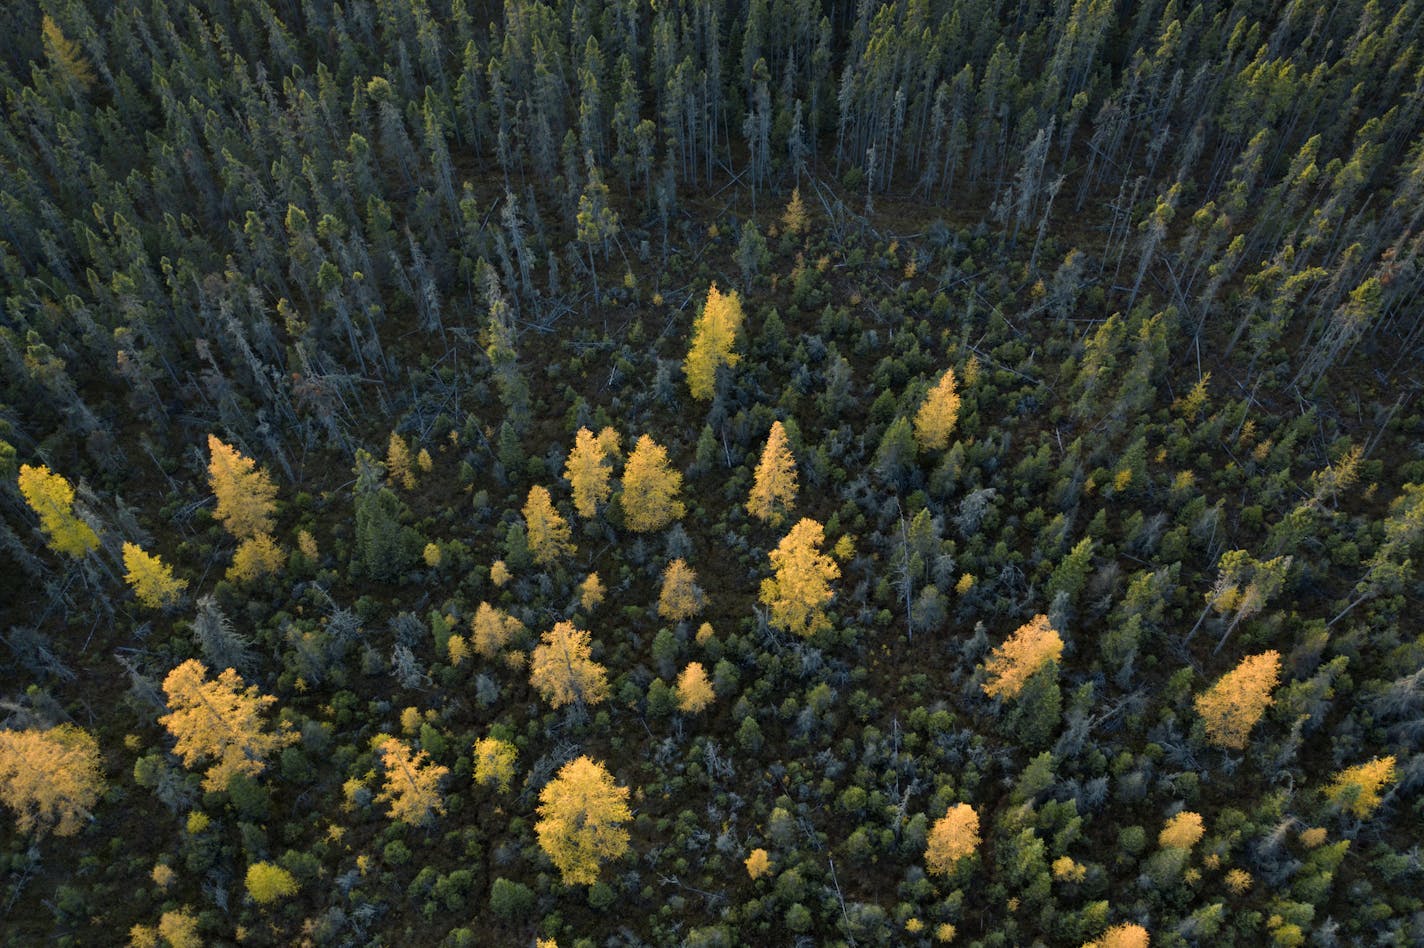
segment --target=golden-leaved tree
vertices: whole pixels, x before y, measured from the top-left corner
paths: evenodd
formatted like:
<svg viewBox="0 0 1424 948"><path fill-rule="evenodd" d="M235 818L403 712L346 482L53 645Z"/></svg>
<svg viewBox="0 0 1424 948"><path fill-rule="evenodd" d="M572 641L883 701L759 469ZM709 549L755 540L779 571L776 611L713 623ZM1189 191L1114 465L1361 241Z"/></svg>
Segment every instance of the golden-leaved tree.
<svg viewBox="0 0 1424 948"><path fill-rule="evenodd" d="M486 602L480 602L471 621L472 643L475 651L485 658L493 658L508 645L510 641L523 632L525 625L513 616Z"/></svg>
<svg viewBox="0 0 1424 948"><path fill-rule="evenodd" d="M444 815L445 807L439 788L440 781L450 772L447 767L430 762L426 751L413 752L409 746L397 738L386 736L378 745L384 776L381 792L376 797L377 802L389 802L388 817L413 826L429 825L437 815Z"/></svg>
<svg viewBox="0 0 1424 948"><path fill-rule="evenodd" d="M1227 749L1240 750L1246 747L1249 733L1273 701L1271 693L1279 681L1280 653L1272 650L1244 658L1236 668L1222 676L1214 685L1195 699L1195 708L1202 717L1207 737L1213 744Z"/></svg>
<svg viewBox="0 0 1424 948"><path fill-rule="evenodd" d="M529 547L534 562L541 566L546 566L576 552L571 536L570 526L554 506L549 491L542 486L536 485L530 488L522 513L526 521Z"/></svg>
<svg viewBox="0 0 1424 948"><path fill-rule="evenodd" d="M1098 939L1084 944L1082 948L1148 948L1150 941L1149 932L1143 927L1135 923L1123 923L1111 927Z"/></svg>
<svg viewBox="0 0 1424 948"><path fill-rule="evenodd" d="M1064 644L1057 631L1052 628L1046 616L1039 614L1016 630L1004 643L993 650L985 667L989 676L981 688L988 697L1015 697L1020 693L1033 674L1050 662L1056 662L1061 656Z"/></svg>
<svg viewBox="0 0 1424 948"><path fill-rule="evenodd" d="M272 533L277 489L267 472L257 467L254 461L210 434L207 439L210 452L209 483L217 501L214 517L222 522L231 535L240 540Z"/></svg>
<svg viewBox="0 0 1424 948"><path fill-rule="evenodd" d="M518 749L510 742L490 735L477 741L474 748L474 781L488 786L496 786L500 792L508 792L513 779Z"/></svg>
<svg viewBox="0 0 1424 948"><path fill-rule="evenodd" d="M820 550L824 537L823 526L815 520L803 517L769 555L775 575L762 581L759 600L769 608L771 625L807 638L831 626L823 608L835 595L829 584L841 574L838 565Z"/></svg>
<svg viewBox="0 0 1424 948"><path fill-rule="evenodd" d="M766 444L755 473L755 479L747 504L748 514L777 527L794 505L797 492L797 470L784 427L779 420L773 423Z"/></svg>
<svg viewBox="0 0 1424 948"><path fill-rule="evenodd" d="M574 702L580 706L598 704L608 696L607 670L591 658L590 634L563 620L541 636L541 644L534 649L531 658L530 683L555 709Z"/></svg>
<svg viewBox="0 0 1424 948"><path fill-rule="evenodd" d="M722 365L735 366L741 357L733 351L744 317L740 298L735 290L723 295L714 283L709 286L705 302L693 325L693 339L684 363L684 370L691 393L697 400L707 400L713 397L717 367Z"/></svg>
<svg viewBox="0 0 1424 948"><path fill-rule="evenodd" d="M799 187L794 187L791 197L785 209L781 220L787 233L794 236L805 232L809 226L809 217L803 200L799 192Z"/></svg>
<svg viewBox="0 0 1424 948"><path fill-rule="evenodd" d="M973 854L980 844L979 817L972 805L961 803L949 808L944 816L937 820L930 829L925 857L927 871L932 875L951 876L961 860Z"/></svg>
<svg viewBox="0 0 1424 948"><path fill-rule="evenodd" d="M58 836L72 836L80 830L104 789L98 744L90 734L70 724L62 724L51 729L0 730L0 801L15 813L17 831L42 836L51 830Z"/></svg>
<svg viewBox="0 0 1424 948"><path fill-rule="evenodd" d="M670 467L666 449L644 434L638 440L628 459L624 473L621 505L627 527L636 532L649 532L659 530L683 516L686 508L678 498L682 482L682 474Z"/></svg>
<svg viewBox="0 0 1424 948"><path fill-rule="evenodd" d="M256 686L246 686L234 668L226 669L213 680L207 679L208 669L196 659L189 659L173 669L164 680L163 687L170 713L158 719L176 739L175 752L188 767L205 760L214 761L206 772L202 786L209 791L223 791L235 775L244 774L255 777L265 769L265 762L270 755L298 739L284 722L275 730L268 726L266 711L276 701L275 697L260 694Z"/></svg>
<svg viewBox="0 0 1424 948"><path fill-rule="evenodd" d="M956 425L961 401L957 392L955 375L952 369L947 369L927 394L914 419L914 431L917 444L924 450L942 450L948 446L950 435Z"/></svg>
<svg viewBox="0 0 1424 948"><path fill-rule="evenodd" d="M233 561L226 574L228 581L236 583L246 583L277 572L281 569L285 561L285 554L272 536L267 533L243 539L234 552Z"/></svg>
<svg viewBox="0 0 1424 948"><path fill-rule="evenodd" d="M79 46L65 36L56 22L47 14L42 19L42 44L43 50L61 84L66 86L74 93L86 91L93 83L95 76L93 68L83 56Z"/></svg>
<svg viewBox="0 0 1424 948"><path fill-rule="evenodd" d="M18 479L18 488L27 503L39 517L41 528L48 538L49 545L54 551L73 558L80 558L98 547L99 539L94 530L73 512L74 489L63 476L53 473L45 466L20 465Z"/></svg>
<svg viewBox="0 0 1424 948"><path fill-rule="evenodd" d="M388 479L394 483L398 483L406 490L413 490L417 483L409 445L398 433L392 431L389 436L386 462Z"/></svg>
<svg viewBox="0 0 1424 948"><path fill-rule="evenodd" d="M629 834L623 826L631 817L628 788L617 785L605 767L586 756L581 756L564 765L556 776L542 789L535 830L540 846L559 870L565 884L594 884L603 862L620 857L628 848Z"/></svg>
<svg viewBox="0 0 1424 948"><path fill-rule="evenodd" d="M697 584L695 571L680 557L671 562L665 570L659 599L658 614L665 619L680 621L696 615L705 605L705 595Z"/></svg>
<svg viewBox="0 0 1424 948"><path fill-rule="evenodd" d="M1324 791L1326 798L1333 804L1361 819L1368 817L1380 804L1382 787L1395 781L1396 758L1391 755L1348 768L1336 774L1331 783Z"/></svg>
<svg viewBox="0 0 1424 948"><path fill-rule="evenodd" d="M607 501L611 493L610 481L613 461L619 451L619 435L611 428L606 427L596 436L584 426L576 434L575 445L566 462L564 475L571 485L575 510L583 519L591 519L596 515L599 507Z"/></svg>
<svg viewBox="0 0 1424 948"><path fill-rule="evenodd" d="M124 578L134 591L139 601L150 608L162 608L176 603L187 586L187 580L175 578L170 567L163 563L159 557L146 553L136 544L125 542L122 548L123 561L127 571Z"/></svg>
<svg viewBox="0 0 1424 948"><path fill-rule="evenodd" d="M1205 829L1201 814L1191 811L1181 811L1168 820L1159 834L1159 845L1165 848L1174 848L1190 850L1203 836Z"/></svg>
<svg viewBox="0 0 1424 948"><path fill-rule="evenodd" d="M592 610L604 600L606 589L597 572L590 572L578 588L580 607L586 611Z"/></svg>
<svg viewBox="0 0 1424 948"><path fill-rule="evenodd" d="M676 685L676 696L679 709L685 713L696 714L701 712L715 700L715 693L702 664L697 662L690 662L679 675Z"/></svg>

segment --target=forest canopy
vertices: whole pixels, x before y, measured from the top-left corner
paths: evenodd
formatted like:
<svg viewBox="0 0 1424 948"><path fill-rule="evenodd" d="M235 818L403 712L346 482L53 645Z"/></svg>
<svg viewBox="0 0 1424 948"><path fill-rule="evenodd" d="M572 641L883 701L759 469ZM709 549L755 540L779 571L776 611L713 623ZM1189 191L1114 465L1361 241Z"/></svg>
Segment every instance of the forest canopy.
<svg viewBox="0 0 1424 948"><path fill-rule="evenodd" d="M5 5L0 58L0 941L7 945L814 945L1317 946L1424 944L1424 407L1424 5L1418 0L1312 3L1176 0L656 0L345 0L19 0Z"/></svg>

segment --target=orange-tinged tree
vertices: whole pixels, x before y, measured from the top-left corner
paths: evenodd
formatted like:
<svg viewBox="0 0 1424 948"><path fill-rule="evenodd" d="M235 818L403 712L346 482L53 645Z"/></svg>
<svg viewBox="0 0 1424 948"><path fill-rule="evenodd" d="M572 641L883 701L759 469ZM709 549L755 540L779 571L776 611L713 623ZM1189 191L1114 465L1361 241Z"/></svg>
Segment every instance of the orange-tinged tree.
<svg viewBox="0 0 1424 948"><path fill-rule="evenodd" d="M705 303L693 326L693 339L684 364L684 370L691 393L695 399L709 400L713 395L717 368L722 365L735 366L741 357L733 351L743 319L741 299L735 290L723 295L713 282L709 287Z"/></svg>
<svg viewBox="0 0 1424 948"><path fill-rule="evenodd" d="M392 431L389 437L386 463L388 480L399 483L405 490L413 490L417 484L409 444L397 433Z"/></svg>
<svg viewBox="0 0 1424 948"><path fill-rule="evenodd" d="M705 604L705 595L697 584L695 571L680 557L671 562L665 570L659 600L658 613L662 618L678 621L690 618L702 610Z"/></svg>
<svg viewBox="0 0 1424 948"><path fill-rule="evenodd" d="M62 724L51 729L0 730L0 801L15 813L17 830L22 834L43 835L51 831L60 836L72 836L80 830L105 788L98 745L90 734L70 724Z"/></svg>
<svg viewBox="0 0 1424 948"><path fill-rule="evenodd" d="M1273 650L1244 658L1236 668L1222 676L1210 689L1196 697L1195 706L1203 721L1208 739L1217 746L1235 750L1245 749L1250 731L1273 701L1271 693L1279 681L1280 653Z"/></svg>
<svg viewBox="0 0 1424 948"><path fill-rule="evenodd" d="M679 709L685 713L696 714L701 712L715 700L715 692L701 663L691 662L683 670L679 676L676 685L676 696Z"/></svg>
<svg viewBox="0 0 1424 948"><path fill-rule="evenodd" d="M747 504L748 514L777 527L794 505L797 492L797 473L795 460L790 450L787 435L780 420L773 423L763 452L755 473L755 479Z"/></svg>
<svg viewBox="0 0 1424 948"><path fill-rule="evenodd" d="M270 476L249 458L210 434L207 439L210 452L209 482L218 503L213 515L238 539L247 539L272 532L277 489Z"/></svg>
<svg viewBox="0 0 1424 948"><path fill-rule="evenodd" d="M580 607L585 610L592 610L604 600L606 589L597 572L591 572L579 586Z"/></svg>
<svg viewBox="0 0 1424 948"><path fill-rule="evenodd" d="M782 220L786 233L793 235L798 235L805 232L809 226L809 216L803 200L800 195L799 186L794 188L790 199L783 213Z"/></svg>
<svg viewBox="0 0 1424 948"><path fill-rule="evenodd" d="M956 388L956 381L953 369L947 369L928 393L914 419L915 438L920 448L926 450L942 450L948 446L950 435L956 425L961 401Z"/></svg>
<svg viewBox="0 0 1424 948"><path fill-rule="evenodd" d="M759 878L771 871L771 860L768 851L763 848L758 848L751 851L744 864L750 878L754 880Z"/></svg>
<svg viewBox="0 0 1424 948"><path fill-rule="evenodd" d="M124 578L134 591L139 601L150 608L161 608L175 604L188 584L186 580L175 578L171 569L156 556L146 553L136 544L125 542L122 548L123 561L127 571Z"/></svg>
<svg viewBox="0 0 1424 948"><path fill-rule="evenodd" d="M492 658L505 648L512 639L524 631L525 626L515 617L485 602L481 601L471 622L473 645L475 651L485 658Z"/></svg>
<svg viewBox="0 0 1424 948"><path fill-rule="evenodd" d="M586 426L576 433L575 445L565 465L564 476L571 484L575 509L579 516L589 520L595 516L599 507L606 502L611 493L612 460L617 454L620 436L611 428L605 428L596 437Z"/></svg>
<svg viewBox="0 0 1424 948"><path fill-rule="evenodd" d="M530 488L522 513L526 521L528 541L531 554L535 563L544 567L575 552L569 524L554 507L551 496L546 488L537 485Z"/></svg>
<svg viewBox="0 0 1424 948"><path fill-rule="evenodd" d="M474 779L477 783L498 787L500 792L507 792L510 788L514 775L518 749L511 742L491 736L477 740L474 749Z"/></svg>
<svg viewBox="0 0 1424 948"><path fill-rule="evenodd" d="M595 705L607 698L608 688L606 668L591 659L590 634L565 621L558 623L541 637L541 644L535 648L531 657L530 683L555 709L574 702L580 705Z"/></svg>
<svg viewBox="0 0 1424 948"><path fill-rule="evenodd" d="M215 680L207 680L208 669L196 659L189 659L173 669L164 680L163 687L170 713L158 719L176 739L175 752L189 768L205 759L214 761L205 774L203 785L209 791L223 791L235 775L244 774L255 777L264 770L266 757L297 740L284 723L275 731L266 722L266 710L277 701L274 697L260 694L255 686L246 686L234 668L225 669Z"/></svg>
<svg viewBox="0 0 1424 948"><path fill-rule="evenodd" d="M1324 792L1330 802L1361 819L1368 817L1381 803L1381 789L1395 780L1396 758L1391 755L1349 768L1338 773Z"/></svg>
<svg viewBox="0 0 1424 948"><path fill-rule="evenodd" d="M23 497L39 518L41 528L48 538L49 546L56 552L75 558L80 558L98 547L99 539L94 530L73 512L74 489L63 476L53 473L45 466L20 465L18 479L18 487Z"/></svg>
<svg viewBox="0 0 1424 948"><path fill-rule="evenodd" d="M162 912L158 926L133 925L130 931L129 948L198 948L202 948L203 943L201 934L199 917L191 907L184 905L181 909Z"/></svg>
<svg viewBox="0 0 1424 948"><path fill-rule="evenodd" d="M565 884L592 884L596 882L602 862L620 857L628 848L629 835L623 824L631 818L628 788L617 785L605 767L585 755L568 762L540 793L539 819L535 829L540 846L559 870Z"/></svg>
<svg viewBox="0 0 1424 948"><path fill-rule="evenodd" d="M234 552L233 561L225 577L231 582L246 583L280 571L285 561L285 555L273 537L268 534L262 534L242 540Z"/></svg>
<svg viewBox="0 0 1424 948"><path fill-rule="evenodd" d="M386 736L377 746L381 759L384 775L382 790L376 797L377 802L389 802L388 817L414 826L427 825L433 821L435 816L445 814L445 807L439 789L440 782L450 772L447 767L429 762L427 751L412 752L411 748L398 738Z"/></svg>
<svg viewBox="0 0 1424 948"><path fill-rule="evenodd" d="M628 459L623 478L622 506L625 524L634 532L649 532L661 529L682 516L686 508L678 498L682 482L682 474L669 466L667 450L645 434L638 439Z"/></svg>
<svg viewBox="0 0 1424 948"><path fill-rule="evenodd" d="M829 583L840 576L839 566L819 549L825 538L822 525L807 517L797 523L769 556L775 575L762 581L760 601L769 608L771 625L807 637L831 626L823 608L835 595Z"/></svg>
<svg viewBox="0 0 1424 948"><path fill-rule="evenodd" d="M1098 939L1084 944L1083 948L1148 948L1151 940L1148 931L1140 925L1133 923L1121 923L1110 928Z"/></svg>
<svg viewBox="0 0 1424 948"><path fill-rule="evenodd" d="M950 876L962 859L973 854L980 844L979 817L972 805L961 803L949 808L945 815L934 823L930 832L925 856L927 871L934 875Z"/></svg>
<svg viewBox="0 0 1424 948"><path fill-rule="evenodd" d="M56 74L70 90L77 93L85 91L92 85L95 77L93 68L83 56L79 45L66 37L60 28L50 16L44 15L42 19L42 47Z"/></svg>
<svg viewBox="0 0 1424 948"><path fill-rule="evenodd" d="M1165 848L1191 849L1204 835L1204 823L1201 814L1191 811L1182 811L1169 819L1159 834L1159 845Z"/></svg>
<svg viewBox="0 0 1424 948"><path fill-rule="evenodd" d="M991 697L1015 697L1022 691L1029 678L1043 666L1060 658L1065 645L1057 631L1052 628L1046 616L1039 614L1016 630L1004 643L993 650L985 667L990 677L982 686L984 693Z"/></svg>

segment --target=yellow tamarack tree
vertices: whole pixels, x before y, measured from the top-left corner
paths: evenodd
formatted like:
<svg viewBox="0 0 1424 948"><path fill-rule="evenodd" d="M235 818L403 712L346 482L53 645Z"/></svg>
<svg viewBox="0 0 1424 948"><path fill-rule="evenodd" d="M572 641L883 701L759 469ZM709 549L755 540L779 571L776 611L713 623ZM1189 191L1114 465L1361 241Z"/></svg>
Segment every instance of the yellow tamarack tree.
<svg viewBox="0 0 1424 948"><path fill-rule="evenodd" d="M388 817L414 826L429 825L437 815L445 814L445 806L439 790L440 781L450 772L447 767L429 762L427 751L412 752L411 748L398 738L385 735L377 746L384 773L383 787L375 800L389 803Z"/></svg>
<svg viewBox="0 0 1424 948"><path fill-rule="evenodd" d="M591 610L601 603L605 599L606 588L597 572L590 572L579 587L579 597L580 607L586 611Z"/></svg>
<svg viewBox="0 0 1424 948"><path fill-rule="evenodd" d="M485 602L480 602L471 621L472 643L474 650L486 658L492 658L505 648L511 640L524 631L525 627L517 618Z"/></svg>
<svg viewBox="0 0 1424 948"><path fill-rule="evenodd" d="M679 709L685 713L696 714L701 712L715 700L715 693L702 664L697 662L692 662L685 667L679 676L676 685L676 696Z"/></svg>
<svg viewBox="0 0 1424 948"><path fill-rule="evenodd" d="M175 578L171 569L156 556L146 553L136 544L125 542L122 548L123 561L127 571L124 578L134 591L139 601L150 608L161 608L174 604L181 596L187 585L186 580Z"/></svg>
<svg viewBox="0 0 1424 948"><path fill-rule="evenodd" d="M782 220L786 233L793 235L799 235L805 232L809 226L809 216L804 202L799 192L799 186L794 188L790 199L783 213Z"/></svg>
<svg viewBox="0 0 1424 948"><path fill-rule="evenodd" d="M702 610L705 604L705 596L696 581L696 573L681 557L671 562L665 570L659 600L658 613L661 617L675 621L690 618Z"/></svg>
<svg viewBox="0 0 1424 948"><path fill-rule="evenodd" d="M189 659L173 669L164 680L163 687L170 713L158 719L176 739L175 752L189 768L204 760L213 760L203 780L204 790L215 791L225 790L232 778L239 774L257 777L265 768L265 761L273 753L297 741L284 722L275 731L268 726L265 712L276 701L275 697L260 694L255 686L246 686L234 668L226 669L213 680L207 679L208 669L196 659Z"/></svg>
<svg viewBox="0 0 1424 948"><path fill-rule="evenodd" d="M955 375L952 369L947 369L927 394L914 419L915 440L922 450L942 450L948 446L950 435L956 425L961 401L957 392Z"/></svg>
<svg viewBox="0 0 1424 948"><path fill-rule="evenodd" d="M606 427L596 436L585 426L576 433L575 445L566 462L564 475L572 487L574 507L579 516L585 519L593 518L601 505L607 501L611 493L610 480L613 460L617 455L619 447L619 435L611 428Z"/></svg>
<svg viewBox="0 0 1424 948"><path fill-rule="evenodd" d="M1279 681L1280 653L1273 650L1245 658L1231 671L1222 676L1214 685L1195 699L1195 707L1202 718L1208 739L1217 746L1235 750L1245 749L1251 730L1273 701L1271 693Z"/></svg>
<svg viewBox="0 0 1424 948"><path fill-rule="evenodd" d="M27 503L39 517L41 528L48 538L49 545L55 552L74 558L80 558L98 547L99 539L94 530L73 512L74 489L63 476L53 473L45 466L20 465L17 487Z"/></svg>
<svg viewBox="0 0 1424 948"><path fill-rule="evenodd" d="M773 423L763 452L755 473L755 479L747 504L749 514L774 526L779 526L787 512L794 506L797 492L797 473L795 460L790 451L787 436L780 420Z"/></svg>
<svg viewBox="0 0 1424 948"><path fill-rule="evenodd" d="M930 830L925 857L927 870L931 875L950 876L961 860L973 854L980 844L979 817L972 805L961 803L949 808L944 816L937 820Z"/></svg>
<svg viewBox="0 0 1424 948"><path fill-rule="evenodd" d="M1133 923L1122 923L1109 928L1099 939L1085 943L1082 948L1148 948L1151 940L1148 931L1140 925Z"/></svg>
<svg viewBox="0 0 1424 948"><path fill-rule="evenodd" d="M986 665L989 678L981 687L988 697L1015 697L1021 692L1028 679L1044 665L1061 657L1064 644L1057 631L1053 629L1045 615L1039 614L1017 629L1004 643L993 650Z"/></svg>
<svg viewBox="0 0 1424 948"><path fill-rule="evenodd" d="M617 785L605 767L586 756L581 756L564 765L556 776L541 791L535 830L539 844L560 872L564 883L590 885L596 882L602 863L623 856L628 847L629 833L623 826L631 817L628 788Z"/></svg>
<svg viewBox="0 0 1424 948"><path fill-rule="evenodd" d="M0 802L14 812L18 833L42 836L52 830L57 836L72 836L80 830L105 788L98 745L90 734L70 724L62 724L51 729L0 730Z"/></svg>
<svg viewBox="0 0 1424 948"><path fill-rule="evenodd" d="M820 551L824 538L823 526L815 520L803 517L769 555L775 576L763 580L759 600L770 609L770 621L773 626L807 638L831 626L823 608L835 595L829 584L840 575L839 567L831 558Z"/></svg>
<svg viewBox="0 0 1424 948"><path fill-rule="evenodd" d="M649 532L658 530L684 515L685 507L678 497L682 482L682 474L669 466L667 451L646 434L638 439L628 459L623 478L623 490L621 502L626 526L636 532Z"/></svg>
<svg viewBox="0 0 1424 948"><path fill-rule="evenodd" d="M1368 817L1381 803L1381 789L1395 780L1396 758L1391 755L1346 769L1336 774L1331 783L1324 791L1326 798L1333 804L1361 819Z"/></svg>
<svg viewBox="0 0 1424 948"><path fill-rule="evenodd" d="M267 473L256 465L254 461L210 434L207 439L210 453L209 482L217 501L214 517L222 522L232 536L239 539L246 539L273 532L276 487Z"/></svg>
<svg viewBox="0 0 1424 948"><path fill-rule="evenodd" d="M1191 811L1182 811L1169 819L1159 834L1159 845L1165 848L1176 848L1189 850L1204 836L1204 823L1201 814Z"/></svg>
<svg viewBox="0 0 1424 948"><path fill-rule="evenodd" d="M514 775L518 749L511 742L491 736L477 740L474 749L474 781L480 784L497 787L501 793L509 791Z"/></svg>
<svg viewBox="0 0 1424 948"><path fill-rule="evenodd" d="M412 457L408 443L397 433L392 431L389 436L386 462L388 479L394 483L398 483L406 490L413 490L417 483Z"/></svg>
<svg viewBox="0 0 1424 948"><path fill-rule="evenodd" d="M684 370L692 396L704 401L712 398L717 368L722 365L735 366L741 357L733 351L743 319L741 299L735 290L723 295L714 283L709 286L705 303L693 326L693 339L684 363Z"/></svg>
<svg viewBox="0 0 1424 948"><path fill-rule="evenodd" d="M531 657L530 683L555 709L568 704L589 705L598 704L608 696L607 670L591 658L590 634L565 621L558 623L541 637L541 644L535 648Z"/></svg>
<svg viewBox="0 0 1424 948"><path fill-rule="evenodd" d="M546 566L565 556L573 554L576 550L571 538L571 527L554 506L549 491L542 486L536 485L530 488L522 513L526 521L529 549L535 563L541 566Z"/></svg>

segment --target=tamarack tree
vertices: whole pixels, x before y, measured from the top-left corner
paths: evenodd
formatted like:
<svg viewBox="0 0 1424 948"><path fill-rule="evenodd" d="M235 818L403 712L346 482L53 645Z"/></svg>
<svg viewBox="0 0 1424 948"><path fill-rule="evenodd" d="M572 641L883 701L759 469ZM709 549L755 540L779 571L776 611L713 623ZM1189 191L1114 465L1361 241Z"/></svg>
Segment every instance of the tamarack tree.
<svg viewBox="0 0 1424 948"><path fill-rule="evenodd" d="M104 789L99 748L93 736L70 723L46 729L0 730L0 801L15 813L17 831L42 836L51 831L60 836L72 836L79 832Z"/></svg>
<svg viewBox="0 0 1424 948"><path fill-rule="evenodd" d="M583 755L565 764L541 792L535 831L540 846L558 869L565 885L597 883L600 867L605 862L620 857L628 848L629 834L622 824L632 818L628 805L629 789L616 784L604 765Z"/></svg>
<svg viewBox="0 0 1424 948"><path fill-rule="evenodd" d="M830 582L840 576L839 566L819 549L825 538L822 524L804 517L769 555L774 575L762 581L760 599L770 610L769 622L776 627L804 637L809 637L831 626L823 607L835 597Z"/></svg>
<svg viewBox="0 0 1424 948"><path fill-rule="evenodd" d="M275 730L268 726L264 713L277 701L274 697L260 694L255 686L246 686L235 670L228 668L212 680L207 679L208 669L196 659L190 659L172 669L162 685L170 712L158 719L176 739L175 752L188 767L207 759L214 761L205 773L203 785L206 790L224 790L235 776L242 774L254 777L262 773L269 755L297 741L284 721Z"/></svg>

